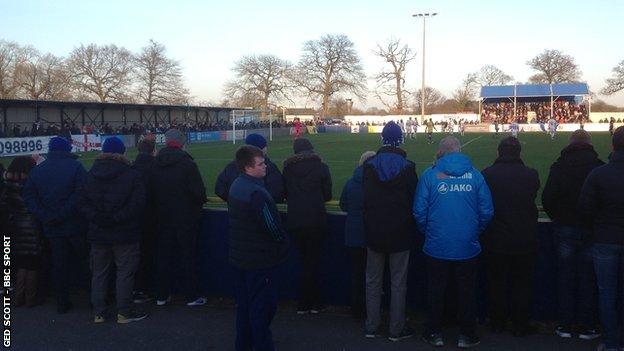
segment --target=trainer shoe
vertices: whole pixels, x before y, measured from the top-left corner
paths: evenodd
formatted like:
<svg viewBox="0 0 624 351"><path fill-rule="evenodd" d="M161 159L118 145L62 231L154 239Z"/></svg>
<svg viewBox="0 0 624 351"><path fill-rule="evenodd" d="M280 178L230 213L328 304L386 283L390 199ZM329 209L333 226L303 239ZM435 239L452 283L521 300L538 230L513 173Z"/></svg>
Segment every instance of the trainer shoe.
<svg viewBox="0 0 624 351"><path fill-rule="evenodd" d="M398 334L397 335L393 335L391 334L388 339L394 342L402 340L409 338L413 336L413 331L410 327L406 326L405 326L402 331Z"/></svg>
<svg viewBox="0 0 624 351"><path fill-rule="evenodd" d="M157 306L163 306L170 303L171 301L171 296L168 296L167 298L163 300L159 299L156 302Z"/></svg>
<svg viewBox="0 0 624 351"><path fill-rule="evenodd" d="M427 343L435 347L440 347L444 346L444 341L443 337L441 333L431 333L429 334L423 334L422 336L422 340Z"/></svg>
<svg viewBox="0 0 624 351"><path fill-rule="evenodd" d="M96 315L94 318L94 323L97 324L103 323L105 322L105 318L104 317L100 315Z"/></svg>
<svg viewBox="0 0 624 351"><path fill-rule="evenodd" d="M587 328L583 328L579 331L578 335L579 339L586 340L592 340L597 338L601 336L601 333L594 329Z"/></svg>
<svg viewBox="0 0 624 351"><path fill-rule="evenodd" d="M206 304L207 303L207 299L204 297L200 297L195 300L186 303L188 304L185 305L190 306L201 306Z"/></svg>
<svg viewBox="0 0 624 351"><path fill-rule="evenodd" d="M146 293L139 291L137 291L133 293L133 302L137 304L140 304L148 302L153 300L153 297Z"/></svg>
<svg viewBox="0 0 624 351"><path fill-rule="evenodd" d="M480 344L480 339L475 335L470 336L464 335L460 335L459 338L457 345L458 348L471 348L476 346Z"/></svg>
<svg viewBox="0 0 624 351"><path fill-rule="evenodd" d="M317 305L312 308L311 308L309 312L312 314L318 314L324 312L326 309L326 307L322 305Z"/></svg>
<svg viewBox="0 0 624 351"><path fill-rule="evenodd" d="M125 324L145 319L147 316L147 314L143 312L131 310L125 313L118 313L117 316L117 323L121 324Z"/></svg>
<svg viewBox="0 0 624 351"><path fill-rule="evenodd" d="M555 330L555 334L562 338L571 338L572 336L572 332L571 328L562 326L558 326Z"/></svg>
<svg viewBox="0 0 624 351"><path fill-rule="evenodd" d="M372 339L378 338L382 336L381 335L378 331L365 331L365 338Z"/></svg>

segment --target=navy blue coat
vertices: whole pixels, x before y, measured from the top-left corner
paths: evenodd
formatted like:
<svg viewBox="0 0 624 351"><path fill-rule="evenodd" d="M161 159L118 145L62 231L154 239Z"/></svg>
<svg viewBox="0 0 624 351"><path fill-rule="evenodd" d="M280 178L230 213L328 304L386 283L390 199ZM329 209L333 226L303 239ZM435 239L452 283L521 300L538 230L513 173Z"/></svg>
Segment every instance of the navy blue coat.
<svg viewBox="0 0 624 351"><path fill-rule="evenodd" d="M282 175L276 165L267 157L265 157L265 163L267 167L266 171L266 175L264 178L264 185L266 189L273 198L276 203L280 203L284 201L284 185ZM231 161L218 176L215 186L215 194L225 201L228 202L228 196L231 185L240 174L235 161Z"/></svg>
<svg viewBox="0 0 624 351"><path fill-rule="evenodd" d="M27 205L29 212L34 214L43 225L44 235L51 238L56 237L65 237L77 235L83 233L85 229L85 221L79 214L76 207L76 198L78 189L82 186L86 176L86 171L80 162L76 160L77 156L68 152L50 152L47 159L39 165L33 168L30 172L22 193L24 200Z"/></svg>
<svg viewBox="0 0 624 351"><path fill-rule="evenodd" d="M608 164L595 168L588 176L582 188L578 203L579 211L589 221L593 224L594 236L594 243L605 244L624 245L624 181L624 151L615 151L610 155Z"/></svg>
<svg viewBox="0 0 624 351"><path fill-rule="evenodd" d="M359 166L355 170L352 177L346 183L342 191L339 204L341 209L347 213L345 225L345 246L350 247L365 247L365 241L363 209L363 194L362 185L363 167Z"/></svg>
<svg viewBox="0 0 624 351"><path fill-rule="evenodd" d="M282 262L287 258L289 249L289 240L274 202L264 187L262 179L254 178L242 173L231 186L228 198L228 211L230 227L229 236L229 260L232 265L242 270L253 270L271 268Z"/></svg>
<svg viewBox="0 0 624 351"><path fill-rule="evenodd" d="M123 155L106 153L98 156L92 168L88 173L87 178L78 196L77 202L79 210L89 222L88 241L95 244L111 245L116 244L130 244L139 242L141 223L141 216L145 203L145 188L139 172L131 168L130 162Z"/></svg>

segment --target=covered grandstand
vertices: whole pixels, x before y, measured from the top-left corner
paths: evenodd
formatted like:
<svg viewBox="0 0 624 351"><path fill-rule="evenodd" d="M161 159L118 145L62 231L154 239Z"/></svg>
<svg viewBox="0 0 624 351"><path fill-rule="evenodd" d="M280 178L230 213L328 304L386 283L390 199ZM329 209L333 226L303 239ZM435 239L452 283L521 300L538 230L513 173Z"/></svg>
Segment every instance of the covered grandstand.
<svg viewBox="0 0 624 351"><path fill-rule="evenodd" d="M479 103L479 114L482 122L490 122L509 123L514 120L521 123L528 123L543 122L548 119L555 118L561 123L577 123L589 120L591 109L590 93L586 83L569 83L563 84L508 85L502 86L485 86L481 88Z"/></svg>

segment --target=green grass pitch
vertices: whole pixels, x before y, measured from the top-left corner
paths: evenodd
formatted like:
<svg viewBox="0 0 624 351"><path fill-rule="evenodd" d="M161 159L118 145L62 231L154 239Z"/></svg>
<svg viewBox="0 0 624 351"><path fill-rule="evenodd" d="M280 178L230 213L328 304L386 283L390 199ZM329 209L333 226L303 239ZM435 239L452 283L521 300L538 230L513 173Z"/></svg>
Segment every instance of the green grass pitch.
<svg viewBox="0 0 624 351"><path fill-rule="evenodd" d="M368 150L377 150L381 145L379 134L329 134L306 135L315 146L315 150L329 167L332 175L334 200L339 198L343 185L351 175L362 153ZM522 158L527 165L538 170L543 188L547 178L550 165L555 161L563 147L568 144L570 133L558 133L553 142L546 133L520 133L519 138L522 144ZM228 162L232 160L236 148L244 143L238 141L235 146L230 142L216 142L211 143L188 145L187 150L197 162L210 197L214 195L214 186L217 176ZM476 168L480 170L492 164L495 158L498 141L509 134L503 132L496 138L494 134L484 133L468 133L462 137L455 133L464 145L462 151L470 156ZM417 139L407 139L403 146L410 160L415 161L418 175L431 165L439 141L446 134L434 134L434 144L427 144L425 135L419 134ZM269 143L268 148L269 157L281 169L284 160L292 153L292 137L280 137ZM592 136L594 147L605 163L611 150L609 133L596 131ZM80 155L82 162L88 170L97 154L93 152ZM127 154L130 159L134 159L137 153L136 149L130 149ZM11 159L0 159L6 168ZM537 203L541 203L538 195Z"/></svg>

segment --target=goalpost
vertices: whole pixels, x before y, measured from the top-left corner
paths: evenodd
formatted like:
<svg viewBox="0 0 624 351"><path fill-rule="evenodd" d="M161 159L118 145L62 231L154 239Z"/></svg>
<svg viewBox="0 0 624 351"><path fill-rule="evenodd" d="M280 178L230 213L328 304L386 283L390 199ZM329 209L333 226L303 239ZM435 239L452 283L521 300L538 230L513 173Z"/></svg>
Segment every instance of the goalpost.
<svg viewBox="0 0 624 351"><path fill-rule="evenodd" d="M236 121L241 118L245 117L247 113L250 110L232 110L231 112L232 132L232 138L233 144L236 144Z"/></svg>

